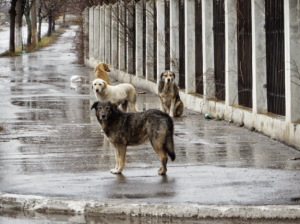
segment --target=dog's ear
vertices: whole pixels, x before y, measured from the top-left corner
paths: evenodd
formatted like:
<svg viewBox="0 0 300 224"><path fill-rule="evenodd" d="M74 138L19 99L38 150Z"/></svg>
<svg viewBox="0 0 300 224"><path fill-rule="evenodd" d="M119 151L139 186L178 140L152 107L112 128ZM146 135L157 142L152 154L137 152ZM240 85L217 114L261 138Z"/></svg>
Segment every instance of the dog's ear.
<svg viewBox="0 0 300 224"><path fill-rule="evenodd" d="M105 71L110 72L110 70L107 64L105 63L103 64L104 68Z"/></svg>
<svg viewBox="0 0 300 224"><path fill-rule="evenodd" d="M165 72L161 73L160 78L161 80L162 78L162 77L164 73Z"/></svg>
<svg viewBox="0 0 300 224"><path fill-rule="evenodd" d="M99 101L95 101L97 102L93 102L95 103L91 106L91 111L93 109L97 110L97 108Z"/></svg>
<svg viewBox="0 0 300 224"><path fill-rule="evenodd" d="M103 80L104 86L104 88L107 88L107 82Z"/></svg>
<svg viewBox="0 0 300 224"><path fill-rule="evenodd" d="M174 80L176 77L174 72L173 71L172 74L174 76Z"/></svg>
<svg viewBox="0 0 300 224"><path fill-rule="evenodd" d="M113 111L116 112L117 112L118 108L118 105L114 103L110 103L110 105Z"/></svg>

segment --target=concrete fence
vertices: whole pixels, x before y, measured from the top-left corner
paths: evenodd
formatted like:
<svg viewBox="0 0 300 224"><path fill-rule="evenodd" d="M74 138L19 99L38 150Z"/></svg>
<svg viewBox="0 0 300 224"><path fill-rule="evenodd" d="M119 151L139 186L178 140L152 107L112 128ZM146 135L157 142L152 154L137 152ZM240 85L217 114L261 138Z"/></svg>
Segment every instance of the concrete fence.
<svg viewBox="0 0 300 224"><path fill-rule="evenodd" d="M121 81L131 83L136 86L157 93L157 84L160 79L160 74L165 70L166 64L165 41L166 35L165 8L168 3L170 16L169 28L170 62L170 68L176 75L176 81L179 82L180 46L180 32L184 33L184 74L185 88L180 91L181 98L186 108L220 117L243 124L247 127L262 132L271 137L277 139L300 149L300 55L299 51L300 41L300 13L297 1L291 0L282 0L284 11L284 45L285 99L285 116L281 116L268 112L268 105L266 84L267 80L266 55L265 0L251 0L252 58L252 108L248 108L238 105L238 73L237 18L237 0L224 0L225 20L225 66L224 70L225 76L225 101L217 100L213 76L215 70L214 55L216 44L214 40L214 0L165 0L147 1L142 0L137 3L133 1L126 4L120 1L112 5L96 6L84 9L83 16L85 29L83 29L89 40L85 45L85 64L92 67L101 62L109 63L113 69L110 75ZM203 95L196 94L195 64L200 63L195 60L195 1L201 3L202 23L202 71ZM184 4L184 29L180 30L179 9ZM147 16L144 22L143 16ZM145 26L146 32L142 32Z"/></svg>

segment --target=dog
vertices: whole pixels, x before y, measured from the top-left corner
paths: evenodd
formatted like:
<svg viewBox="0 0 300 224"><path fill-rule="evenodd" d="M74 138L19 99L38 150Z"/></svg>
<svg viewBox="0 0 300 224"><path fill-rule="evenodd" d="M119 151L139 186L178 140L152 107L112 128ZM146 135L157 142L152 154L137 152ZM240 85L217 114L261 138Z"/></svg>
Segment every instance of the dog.
<svg viewBox="0 0 300 224"><path fill-rule="evenodd" d="M108 83L107 84L111 85L111 83L108 76L107 72L110 72L110 70L107 64L105 63L99 63L94 69L95 78L99 78L104 80Z"/></svg>
<svg viewBox="0 0 300 224"><path fill-rule="evenodd" d="M182 101L180 99L179 93L179 89L175 82L175 74L172 72L168 70L164 71L166 72L161 73L161 80L159 81L158 92L160 104L160 109L164 112L168 113L171 117L178 117L182 115L184 106Z"/></svg>
<svg viewBox="0 0 300 224"><path fill-rule="evenodd" d="M136 113L125 113L119 109L117 105L107 101L97 101L91 106L91 110L95 109L96 117L109 141L115 146L115 153L116 165L114 169L111 169L111 173L117 174L121 173L124 167L127 146L139 145L150 141L153 148L160 158L161 163L161 167L158 171L158 175L165 175L167 170L168 155L173 162L176 156L174 150L173 133L174 135L174 127L172 118L167 114L155 109L147 110L146 112Z"/></svg>
<svg viewBox="0 0 300 224"><path fill-rule="evenodd" d="M105 80L99 79L95 79L92 84L92 88L96 97L97 101L104 100L108 100L118 105L118 106L121 105L121 109L126 113L128 108L128 112L139 112L136 108L137 94L133 85L125 83L120 84L115 86L111 86L107 84Z"/></svg>

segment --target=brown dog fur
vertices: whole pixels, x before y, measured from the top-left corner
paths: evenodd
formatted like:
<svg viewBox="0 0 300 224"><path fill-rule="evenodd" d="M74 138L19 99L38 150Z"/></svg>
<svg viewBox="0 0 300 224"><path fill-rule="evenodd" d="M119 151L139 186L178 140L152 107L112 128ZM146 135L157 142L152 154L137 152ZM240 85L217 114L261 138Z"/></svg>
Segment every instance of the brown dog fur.
<svg viewBox="0 0 300 224"><path fill-rule="evenodd" d="M107 84L111 85L111 83L108 76L107 72L110 72L110 70L107 64L105 63L100 63L94 68L95 78L99 78L105 80Z"/></svg>
<svg viewBox="0 0 300 224"><path fill-rule="evenodd" d="M96 117L109 141L114 145L115 149L116 164L115 168L110 171L115 174L121 173L124 167L127 146L141 145L149 141L151 144L154 150L158 155L161 162L161 167L158 172L158 174L163 175L167 172L168 155L174 162L176 155L175 156L173 136L174 132L174 127L173 120L165 113L154 109L139 113L125 113L119 109L117 105L113 104L108 101L98 101L93 104L91 108L96 110Z"/></svg>

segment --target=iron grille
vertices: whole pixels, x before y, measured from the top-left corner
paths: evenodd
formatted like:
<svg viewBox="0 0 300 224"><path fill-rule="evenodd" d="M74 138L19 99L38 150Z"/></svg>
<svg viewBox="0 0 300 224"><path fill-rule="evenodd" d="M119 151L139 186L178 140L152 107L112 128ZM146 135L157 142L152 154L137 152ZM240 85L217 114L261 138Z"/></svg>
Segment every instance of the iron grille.
<svg viewBox="0 0 300 224"><path fill-rule="evenodd" d="M184 14L184 0L180 0L179 5L179 87L183 89L185 88L185 54L184 56L185 50L185 46L184 29L185 25Z"/></svg>
<svg viewBox="0 0 300 224"><path fill-rule="evenodd" d="M252 29L251 24L252 26L251 19L251 1L247 0L237 0L237 29L238 51L238 101L240 105L247 107L252 108Z"/></svg>
<svg viewBox="0 0 300 224"><path fill-rule="evenodd" d="M127 39L128 34L127 25L127 7L125 7L125 9L123 13L125 13L124 18L125 18L124 25L124 39L125 37L124 44L125 60L125 70L127 70L127 44L128 46Z"/></svg>
<svg viewBox="0 0 300 224"><path fill-rule="evenodd" d="M267 77L267 99L268 111L277 114L285 116L285 76L284 37L284 0L266 0L265 3L266 25L266 55Z"/></svg>
<svg viewBox="0 0 300 224"><path fill-rule="evenodd" d="M157 15L156 4L156 0L153 4L153 22L153 68L154 76L153 74L154 80L157 80Z"/></svg>
<svg viewBox="0 0 300 224"><path fill-rule="evenodd" d="M203 94L203 63L202 36L202 0L196 0L195 3L195 79L196 89L196 93Z"/></svg>
<svg viewBox="0 0 300 224"><path fill-rule="evenodd" d="M165 68L166 70L170 70L170 0L165 0Z"/></svg>
<svg viewBox="0 0 300 224"><path fill-rule="evenodd" d="M213 0L213 21L214 43L214 68L215 84L216 88L215 97L220 100L225 100L225 19L224 0Z"/></svg>
<svg viewBox="0 0 300 224"><path fill-rule="evenodd" d="M132 71L131 71L135 76L136 72L136 12L135 3L133 7L133 14L132 12L133 19L132 17L133 25L133 32L132 49Z"/></svg>
<svg viewBox="0 0 300 224"><path fill-rule="evenodd" d="M146 8L144 3L143 6L143 76L146 77Z"/></svg>

